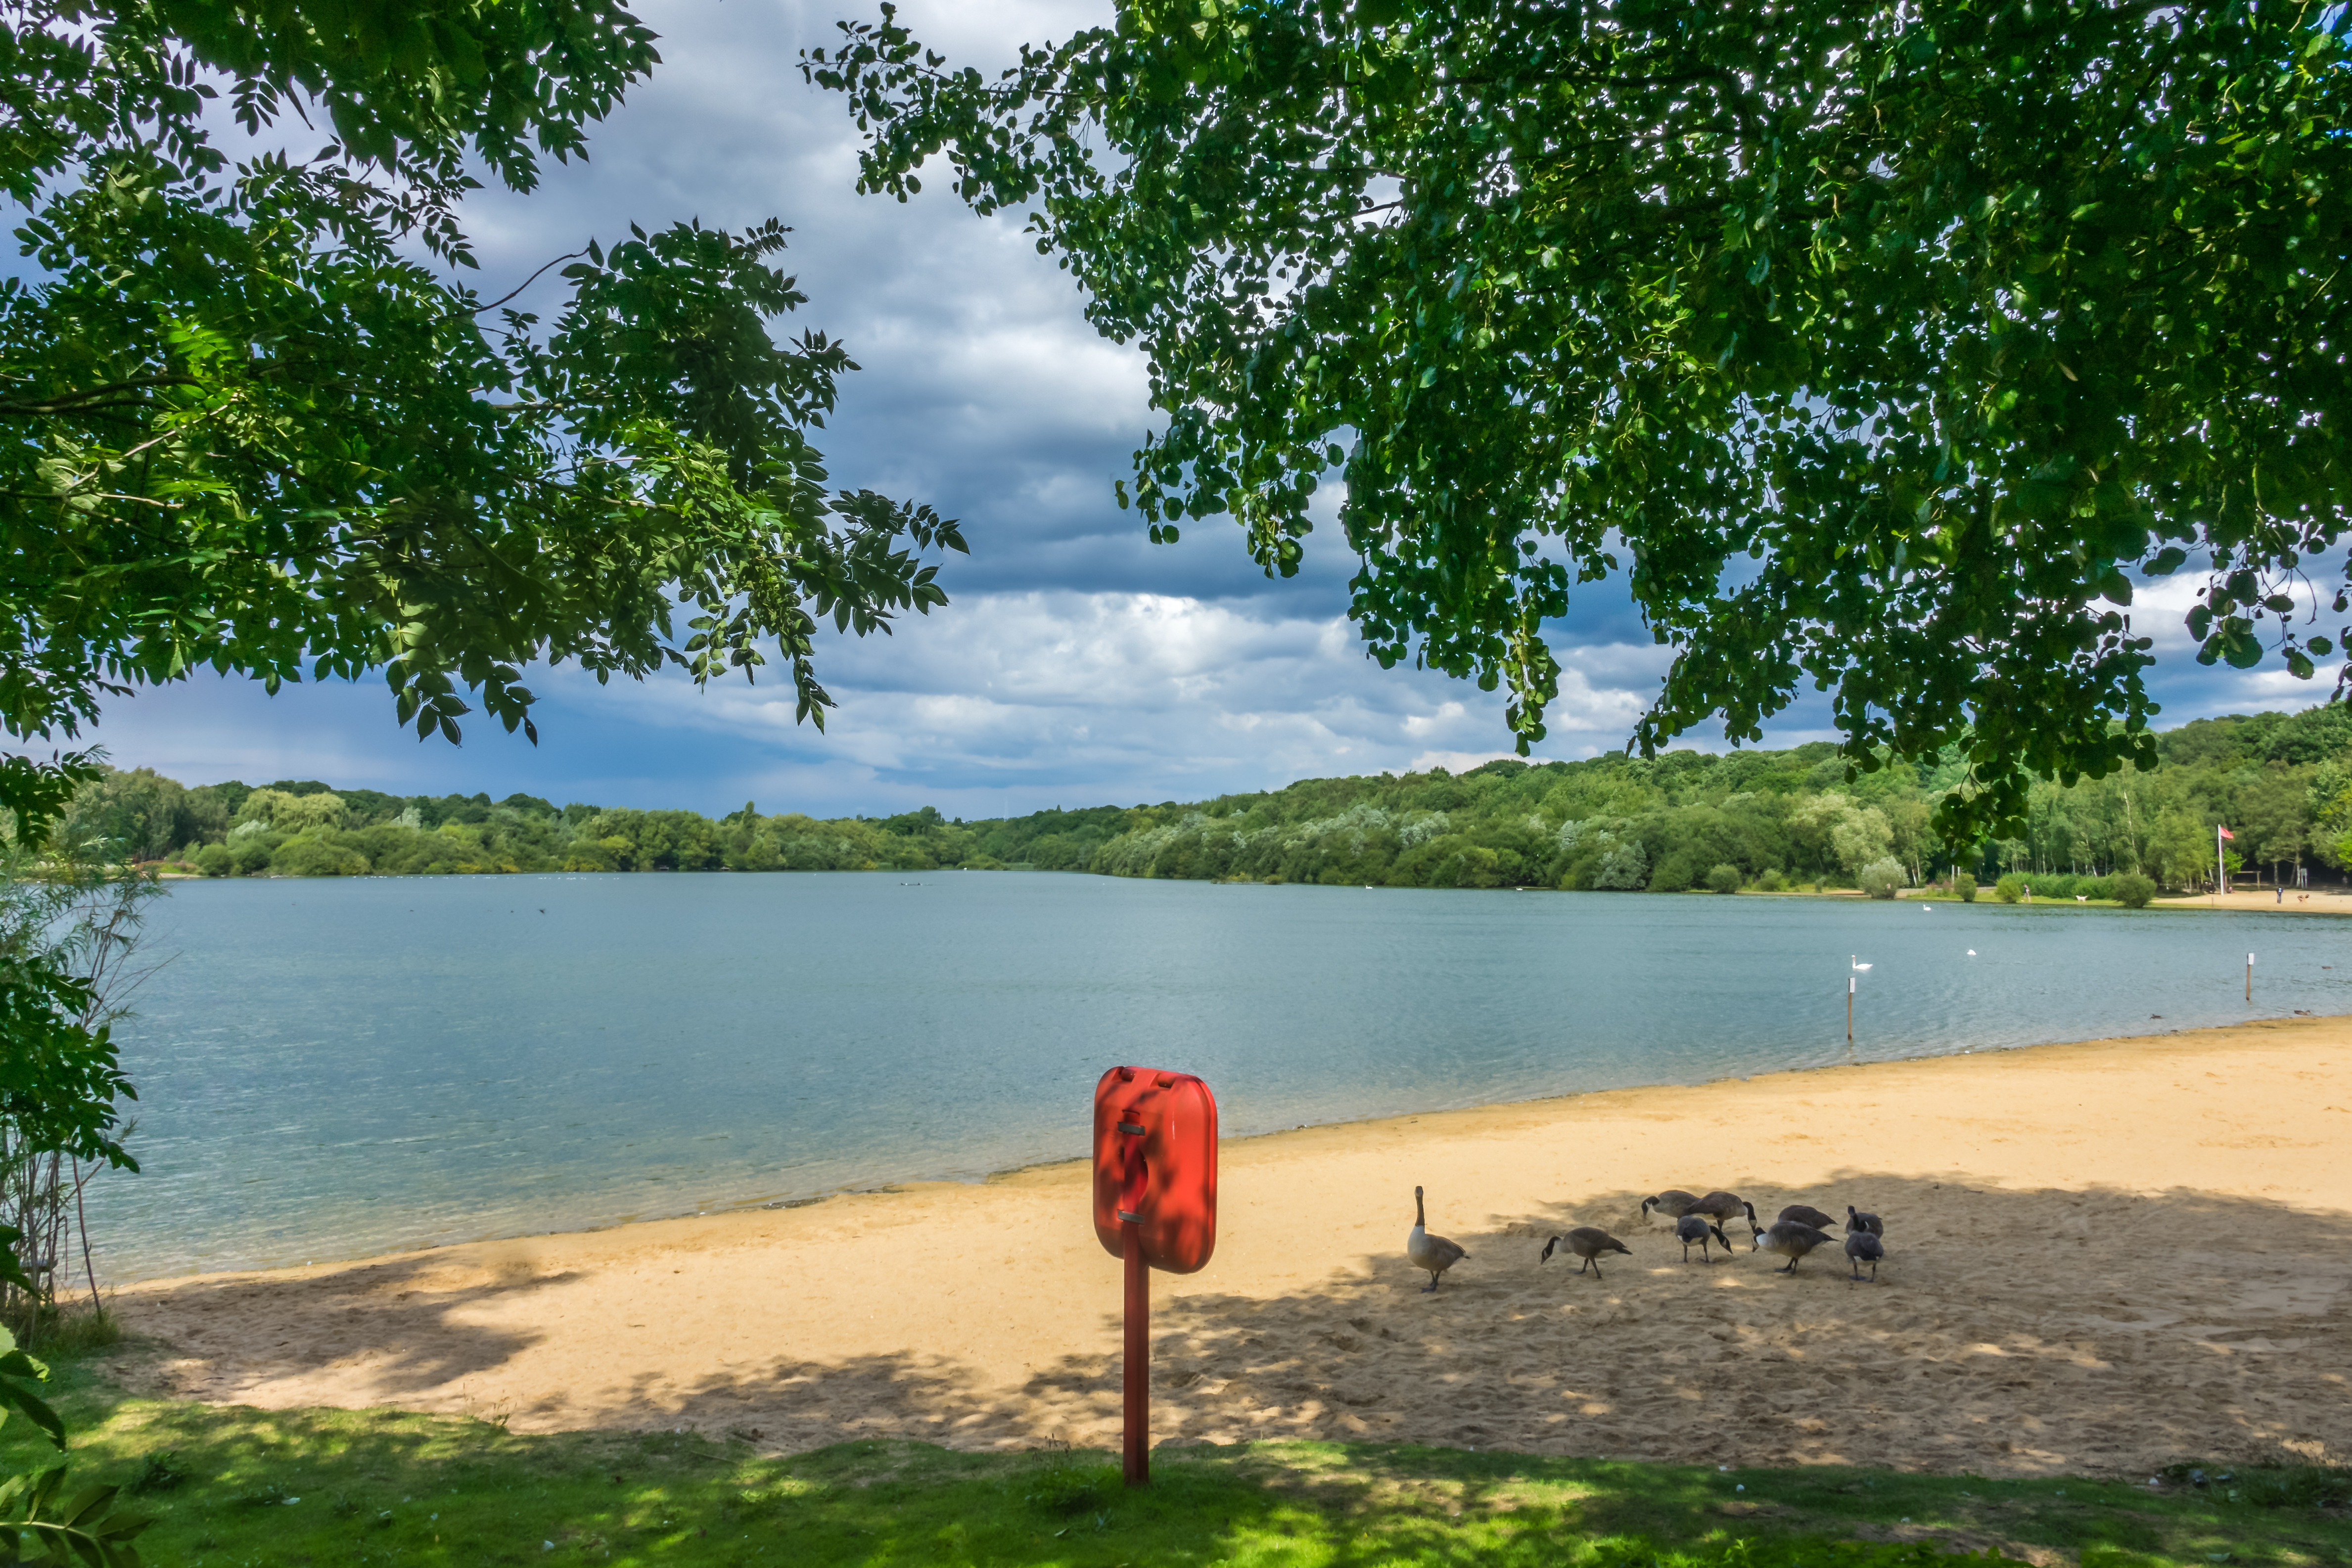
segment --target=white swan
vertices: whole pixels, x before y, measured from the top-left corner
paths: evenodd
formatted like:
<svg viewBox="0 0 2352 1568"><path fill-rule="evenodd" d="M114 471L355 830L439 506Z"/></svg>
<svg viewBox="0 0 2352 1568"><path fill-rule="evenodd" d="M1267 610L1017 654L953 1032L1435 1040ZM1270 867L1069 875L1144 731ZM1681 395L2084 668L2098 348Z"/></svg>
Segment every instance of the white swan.
<svg viewBox="0 0 2352 1568"><path fill-rule="evenodd" d="M1856 972L1866 972L1874 966L1869 963L1858 962L1858 955L1850 955L1850 963L1853 970Z"/></svg>

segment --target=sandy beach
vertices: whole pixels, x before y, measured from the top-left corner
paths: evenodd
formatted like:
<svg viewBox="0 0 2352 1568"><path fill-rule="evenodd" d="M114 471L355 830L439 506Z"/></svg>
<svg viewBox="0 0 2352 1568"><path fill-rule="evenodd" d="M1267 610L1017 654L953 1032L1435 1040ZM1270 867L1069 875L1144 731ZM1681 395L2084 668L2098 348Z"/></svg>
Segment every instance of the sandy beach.
<svg viewBox="0 0 2352 1568"><path fill-rule="evenodd" d="M1200 1275L1155 1278L1154 1437L1176 1442L1295 1436L1391 1440L1704 1463L1853 1462L1980 1474L2138 1473L2180 1457L2352 1462L2352 1394L2338 1353L2352 1323L2352 1194L2342 1152L2352 1135L2352 1018L2325 1018L1594 1095L1300 1131L1225 1145L1219 1251ZM1119 1267L1092 1237L1083 1167L1066 1163L971 1185L928 1184L808 1205L436 1250L342 1265L145 1283L120 1298L128 1325L163 1346L143 1374L158 1393L276 1407L325 1405L467 1413L522 1429L688 1426L785 1450L883 1434L979 1448L1117 1442ZM1741 1193L1769 1220L1785 1203L1882 1213L1889 1252L1877 1286L1850 1282L1843 1257L1817 1254L1788 1276L1734 1226L1735 1256L1706 1266L1638 1215L1640 1197L1667 1186ZM1429 1189L1431 1227L1470 1251L1435 1295L1402 1256L1415 1183ZM1538 1259L1544 1237L1576 1223L1608 1226L1633 1250L1596 1277Z"/></svg>
<svg viewBox="0 0 2352 1568"><path fill-rule="evenodd" d="M2342 917L2352 913L2352 889L2327 887L2304 889L2285 889L2282 899L2277 890L2267 887L2255 889L2235 889L2225 895L2210 894L2161 900L2156 907L2298 914L2317 914Z"/></svg>

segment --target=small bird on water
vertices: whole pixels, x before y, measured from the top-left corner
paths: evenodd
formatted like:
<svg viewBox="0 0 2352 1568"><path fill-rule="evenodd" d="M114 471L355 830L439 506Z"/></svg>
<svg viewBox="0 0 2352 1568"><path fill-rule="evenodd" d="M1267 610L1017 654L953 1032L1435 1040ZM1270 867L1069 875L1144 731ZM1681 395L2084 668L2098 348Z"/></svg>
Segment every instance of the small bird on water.
<svg viewBox="0 0 2352 1568"><path fill-rule="evenodd" d="M1577 1226L1564 1235L1550 1237L1539 1257L1539 1264L1548 1261L1557 1248L1563 1248L1584 1260L1578 1272L1582 1275L1589 1267L1596 1279L1601 1278L1598 1258L1605 1252L1614 1252L1631 1256L1630 1249L1602 1228L1595 1226Z"/></svg>
<svg viewBox="0 0 2352 1568"><path fill-rule="evenodd" d="M1416 1221L1407 1237L1406 1254L1413 1266L1430 1273L1432 1281L1423 1293L1434 1292L1444 1273L1457 1262L1468 1257L1467 1251L1448 1238L1429 1235L1426 1230L1423 1187L1415 1185Z"/></svg>

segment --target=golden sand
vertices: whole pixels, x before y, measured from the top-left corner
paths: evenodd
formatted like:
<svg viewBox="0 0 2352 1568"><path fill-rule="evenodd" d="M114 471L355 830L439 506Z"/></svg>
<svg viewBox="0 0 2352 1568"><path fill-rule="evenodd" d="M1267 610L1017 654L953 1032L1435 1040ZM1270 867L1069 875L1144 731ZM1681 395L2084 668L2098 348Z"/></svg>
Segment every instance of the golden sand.
<svg viewBox="0 0 2352 1568"><path fill-rule="evenodd" d="M2352 1019L2329 1018L1625 1091L1307 1130L1225 1145L1219 1252L1200 1275L1155 1278L1155 1439L1363 1438L1706 1463L1858 1462L1975 1473L2141 1472L2181 1456L2352 1461L2352 1400L2341 1353L2352 1338ZM880 1434L981 1448L1117 1442L1119 1268L1091 1235L1084 1167L1065 1163L976 1184L928 1184L784 1211L714 1215L277 1272L152 1282L123 1292L125 1319L166 1346L154 1375L175 1394L275 1407L323 1405L468 1413L524 1429L688 1426L788 1450ZM1763 1252L1703 1265L1637 1215L1641 1196L1665 1187L1739 1192L1769 1220L1787 1203L1883 1214L1889 1254L1876 1286L1850 1282L1843 1256L1816 1254L1790 1276ZM1471 1254L1433 1296L1402 1256L1415 1183L1430 1191L1430 1224ZM1609 1226L1633 1250L1597 1277L1537 1259L1544 1237L1577 1223Z"/></svg>

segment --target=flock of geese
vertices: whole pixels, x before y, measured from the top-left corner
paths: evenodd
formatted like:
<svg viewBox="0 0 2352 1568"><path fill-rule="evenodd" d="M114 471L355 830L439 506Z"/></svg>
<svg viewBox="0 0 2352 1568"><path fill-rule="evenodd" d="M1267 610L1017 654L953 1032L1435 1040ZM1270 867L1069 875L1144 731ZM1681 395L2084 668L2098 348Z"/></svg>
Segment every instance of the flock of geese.
<svg viewBox="0 0 2352 1568"><path fill-rule="evenodd" d="M1780 1272L1793 1273L1801 1259L1832 1241L1831 1227L1838 1223L1832 1215L1801 1203L1784 1207L1770 1226L1761 1224L1752 1203L1722 1190L1698 1196L1675 1188L1643 1200L1641 1208L1645 1220L1672 1222L1686 1263L1691 1244L1701 1246L1703 1263L1712 1263L1710 1242L1731 1253L1731 1244L1721 1227L1727 1220L1749 1226L1751 1251L1768 1251L1789 1258ZM1415 1186L1415 1221L1405 1244L1411 1264L1432 1276L1424 1293L1434 1292L1446 1271L1470 1255L1459 1244L1426 1231L1423 1188ZM1602 1227L1583 1225L1547 1239L1538 1262L1548 1262L1557 1251L1581 1258L1579 1272L1601 1277L1600 1259L1610 1252L1632 1256L1631 1249ZM1881 1216L1848 1205L1843 1245L1853 1280L1863 1281L1862 1264L1871 1266L1867 1282L1876 1282L1878 1266L1885 1254Z"/></svg>

